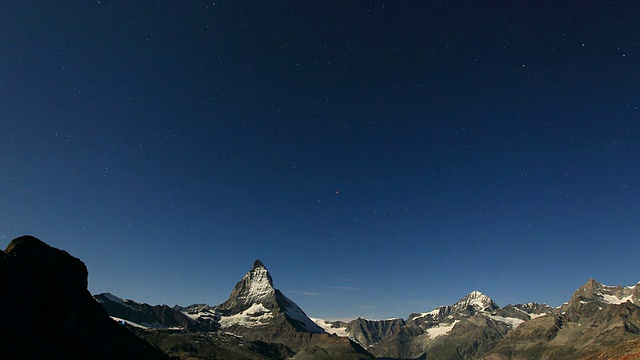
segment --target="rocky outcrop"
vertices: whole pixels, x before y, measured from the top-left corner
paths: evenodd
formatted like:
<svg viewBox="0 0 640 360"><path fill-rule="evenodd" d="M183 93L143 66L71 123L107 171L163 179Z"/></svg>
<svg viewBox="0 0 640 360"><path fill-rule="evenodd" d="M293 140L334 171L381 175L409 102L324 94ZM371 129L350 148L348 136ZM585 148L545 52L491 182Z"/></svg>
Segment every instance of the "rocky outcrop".
<svg viewBox="0 0 640 360"><path fill-rule="evenodd" d="M12 241L4 252L0 251L0 281L3 293L0 297L0 354L3 359L74 359L164 359L168 357L109 318L107 314L91 296L87 289L87 270L84 264L78 259L61 250L56 249L31 236L23 236Z"/></svg>
<svg viewBox="0 0 640 360"><path fill-rule="evenodd" d="M633 340L627 341L622 343L603 350L598 351L584 357L580 358L580 360L635 360L640 359L640 338Z"/></svg>
<svg viewBox="0 0 640 360"><path fill-rule="evenodd" d="M351 321L346 324L346 330L350 337L365 347L375 344L388 337L405 325L404 319L373 320L369 320L362 318L358 318Z"/></svg>
<svg viewBox="0 0 640 360"><path fill-rule="evenodd" d="M570 301L557 312L539 317L524 323L512 332L484 358L489 359L532 359L551 358L574 359L604 350L623 341L630 341L640 337L640 309L637 296L638 286L620 287L605 286L591 279L574 293Z"/></svg>

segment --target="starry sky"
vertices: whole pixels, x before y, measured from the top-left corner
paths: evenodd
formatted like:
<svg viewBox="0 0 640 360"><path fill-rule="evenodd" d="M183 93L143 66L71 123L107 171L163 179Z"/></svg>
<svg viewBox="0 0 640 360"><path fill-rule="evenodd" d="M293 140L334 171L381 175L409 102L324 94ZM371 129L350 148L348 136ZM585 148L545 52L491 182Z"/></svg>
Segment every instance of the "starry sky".
<svg viewBox="0 0 640 360"><path fill-rule="evenodd" d="M610 285L630 285L640 281L640 5L635 1L255 1L5 0L2 5L0 84L0 244L3 248L15 237L29 233L84 260L89 270L89 289L153 304L220 304L257 257L265 263L279 288L312 316L333 319L403 317L453 302L477 288L501 305L536 301L558 306L591 277Z"/></svg>

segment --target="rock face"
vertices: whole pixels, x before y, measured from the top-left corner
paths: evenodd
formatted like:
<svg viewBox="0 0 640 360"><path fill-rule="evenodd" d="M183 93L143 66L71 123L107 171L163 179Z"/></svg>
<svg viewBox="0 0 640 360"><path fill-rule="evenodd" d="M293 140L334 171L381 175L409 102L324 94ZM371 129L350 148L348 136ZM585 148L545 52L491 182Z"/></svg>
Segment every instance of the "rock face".
<svg viewBox="0 0 640 360"><path fill-rule="evenodd" d="M640 297L638 297L639 285L626 287L603 285L591 279L576 291L569 302L561 307L560 312L539 317L524 323L512 332L488 355L485 359L529 359L552 358L573 359L593 353L602 351L621 342L637 339L640 335Z"/></svg>
<svg viewBox="0 0 640 360"><path fill-rule="evenodd" d="M635 360L640 359L640 337L638 339L627 341L609 348L605 350L599 351L579 359L582 360Z"/></svg>
<svg viewBox="0 0 640 360"><path fill-rule="evenodd" d="M370 320L359 318L349 322L346 326L346 331L353 339L366 348L367 347L379 342L388 337L405 325L404 319L374 320Z"/></svg>
<svg viewBox="0 0 640 360"><path fill-rule="evenodd" d="M112 359L168 359L163 353L137 337L109 318L107 314L91 296L87 289L87 269L81 261L65 252L54 248L31 236L23 236L12 241L4 252L0 251L0 282L4 294L0 298L1 321L0 326L0 353L5 359L29 358L38 359L75 358Z"/></svg>

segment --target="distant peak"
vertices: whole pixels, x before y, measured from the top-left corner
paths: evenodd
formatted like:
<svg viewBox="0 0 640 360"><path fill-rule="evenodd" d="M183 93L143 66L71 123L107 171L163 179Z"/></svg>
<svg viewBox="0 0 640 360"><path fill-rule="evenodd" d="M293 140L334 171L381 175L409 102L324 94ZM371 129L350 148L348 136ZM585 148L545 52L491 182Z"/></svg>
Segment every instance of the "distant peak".
<svg viewBox="0 0 640 360"><path fill-rule="evenodd" d="M454 304L454 307L462 309L468 308L470 307L474 309L474 311L488 310L492 310L498 307L492 299L479 291L474 290Z"/></svg>
<svg viewBox="0 0 640 360"><path fill-rule="evenodd" d="M492 299L485 295L481 292L477 290L474 290L465 296L461 301L468 300L475 300L488 301L492 301Z"/></svg>
<svg viewBox="0 0 640 360"><path fill-rule="evenodd" d="M254 269L259 268L259 267L263 268L267 269L266 268L262 262L260 261L262 260L257 259L254 261L253 268Z"/></svg>

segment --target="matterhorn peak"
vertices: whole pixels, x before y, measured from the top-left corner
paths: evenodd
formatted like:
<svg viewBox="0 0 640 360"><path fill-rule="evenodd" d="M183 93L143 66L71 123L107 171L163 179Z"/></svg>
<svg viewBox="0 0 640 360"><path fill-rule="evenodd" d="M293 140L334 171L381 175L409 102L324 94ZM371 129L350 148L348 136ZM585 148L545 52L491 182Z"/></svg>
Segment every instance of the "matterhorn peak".
<svg viewBox="0 0 640 360"><path fill-rule="evenodd" d="M273 286L273 280L263 263L259 260L255 260L252 269L237 283L227 301L215 308L221 315L220 323L223 328L234 328L233 332L242 331L236 327L252 328L266 326L284 321L297 331L302 331L316 333L324 333L323 329L309 319L302 309Z"/></svg>
<svg viewBox="0 0 640 360"><path fill-rule="evenodd" d="M257 259L254 261L253 268L254 269L261 267L266 269L266 268L263 263L262 263L260 259Z"/></svg>
<svg viewBox="0 0 640 360"><path fill-rule="evenodd" d="M254 304L263 303L267 302L269 298L273 298L275 291L272 278L263 263L259 260L255 260L253 268L247 273L243 277L235 286L228 300L219 307L235 312L245 310Z"/></svg>

